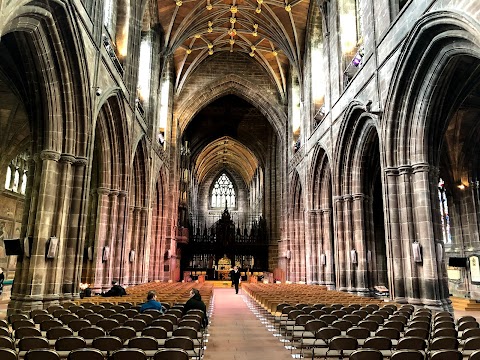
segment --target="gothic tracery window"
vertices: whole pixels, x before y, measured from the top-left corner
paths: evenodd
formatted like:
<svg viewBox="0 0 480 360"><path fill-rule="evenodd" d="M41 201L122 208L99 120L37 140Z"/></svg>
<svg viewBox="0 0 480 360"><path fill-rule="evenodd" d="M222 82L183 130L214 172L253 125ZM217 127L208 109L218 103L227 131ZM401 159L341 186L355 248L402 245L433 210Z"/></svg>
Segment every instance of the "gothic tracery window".
<svg viewBox="0 0 480 360"><path fill-rule="evenodd" d="M222 174L215 183L211 191L211 206L219 208L226 206L227 207L236 207L236 192L233 184L229 177L224 173Z"/></svg>
<svg viewBox="0 0 480 360"><path fill-rule="evenodd" d="M440 178L438 186L438 195L440 204L440 208L441 220L442 228L443 240L445 244L451 244L452 242L450 225L450 221L449 210L447 201L445 185L444 181Z"/></svg>

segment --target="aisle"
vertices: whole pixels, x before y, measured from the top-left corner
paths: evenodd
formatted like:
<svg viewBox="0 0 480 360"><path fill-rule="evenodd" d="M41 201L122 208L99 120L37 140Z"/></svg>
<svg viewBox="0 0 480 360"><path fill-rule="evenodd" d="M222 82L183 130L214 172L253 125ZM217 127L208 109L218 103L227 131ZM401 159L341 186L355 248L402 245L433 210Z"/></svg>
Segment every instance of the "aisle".
<svg viewBox="0 0 480 360"><path fill-rule="evenodd" d="M214 290L214 307L211 326L209 328L210 335L208 341L205 353L204 360L250 360L254 359L271 360L291 360L290 352L284 348L278 339L274 337L256 317L247 306L243 299L242 291L236 296L234 289L225 289L219 288Z"/></svg>

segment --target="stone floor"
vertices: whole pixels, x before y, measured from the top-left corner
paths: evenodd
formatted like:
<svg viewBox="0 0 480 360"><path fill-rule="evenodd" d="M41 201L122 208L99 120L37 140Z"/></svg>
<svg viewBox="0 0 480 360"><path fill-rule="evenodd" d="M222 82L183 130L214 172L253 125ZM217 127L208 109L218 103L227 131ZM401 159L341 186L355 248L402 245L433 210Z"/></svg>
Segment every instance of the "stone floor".
<svg viewBox="0 0 480 360"><path fill-rule="evenodd" d="M291 359L290 351L286 349L278 339L273 336L247 306L243 298L242 291L236 296L234 289L228 289L216 288L214 291L214 307L209 330L210 334L205 352L204 360L250 360L254 359L271 360L284 360Z"/></svg>

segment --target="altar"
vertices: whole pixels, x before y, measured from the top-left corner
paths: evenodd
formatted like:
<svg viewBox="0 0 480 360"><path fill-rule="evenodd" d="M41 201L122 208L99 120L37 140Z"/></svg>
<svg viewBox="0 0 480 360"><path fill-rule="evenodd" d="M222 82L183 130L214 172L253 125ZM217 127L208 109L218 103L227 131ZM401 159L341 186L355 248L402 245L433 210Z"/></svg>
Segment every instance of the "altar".
<svg viewBox="0 0 480 360"><path fill-rule="evenodd" d="M230 260L225 254L224 257L218 260L217 275L218 280L229 280L230 278L230 272L232 268L231 260Z"/></svg>

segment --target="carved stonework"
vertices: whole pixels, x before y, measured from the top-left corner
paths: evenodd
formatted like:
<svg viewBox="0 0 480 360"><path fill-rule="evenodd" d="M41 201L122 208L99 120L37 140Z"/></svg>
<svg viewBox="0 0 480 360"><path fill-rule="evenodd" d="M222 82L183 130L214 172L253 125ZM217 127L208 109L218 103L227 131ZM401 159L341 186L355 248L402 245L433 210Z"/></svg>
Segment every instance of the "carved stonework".
<svg viewBox="0 0 480 360"><path fill-rule="evenodd" d="M40 159L43 160L48 160L57 161L60 159L61 155L60 153L55 151L49 150L43 150L40 154Z"/></svg>

